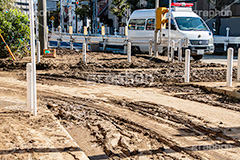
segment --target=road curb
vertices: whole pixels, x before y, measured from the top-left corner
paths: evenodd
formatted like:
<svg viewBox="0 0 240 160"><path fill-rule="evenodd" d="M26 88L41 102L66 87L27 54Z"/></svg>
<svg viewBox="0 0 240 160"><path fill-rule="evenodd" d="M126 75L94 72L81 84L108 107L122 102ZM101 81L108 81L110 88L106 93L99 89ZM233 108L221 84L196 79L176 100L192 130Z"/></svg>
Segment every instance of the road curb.
<svg viewBox="0 0 240 160"><path fill-rule="evenodd" d="M234 98L240 99L240 93L229 89L221 88L221 86L211 86L200 84L194 83L190 83L192 84L188 84L186 85L191 85L191 86L200 88L208 91L214 93L226 95Z"/></svg>

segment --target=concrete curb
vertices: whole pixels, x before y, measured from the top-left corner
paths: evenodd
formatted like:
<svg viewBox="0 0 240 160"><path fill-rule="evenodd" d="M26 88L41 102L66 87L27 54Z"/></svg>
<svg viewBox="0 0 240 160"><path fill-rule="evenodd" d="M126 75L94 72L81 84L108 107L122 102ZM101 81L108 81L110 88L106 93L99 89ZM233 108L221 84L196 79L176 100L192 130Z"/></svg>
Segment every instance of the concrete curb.
<svg viewBox="0 0 240 160"><path fill-rule="evenodd" d="M74 152L70 153L75 157L75 159L79 160L77 159L82 160L89 160L89 159L85 153L81 150L82 151ZM60 123L58 120L58 122L61 128L72 141L79 149L80 147L79 146L67 131Z"/></svg>
<svg viewBox="0 0 240 160"><path fill-rule="evenodd" d="M234 98L240 99L240 93L230 89L221 88L221 86L212 86L196 83L191 83L186 85L192 85L190 86L201 88L210 92L215 93L226 95L227 95Z"/></svg>

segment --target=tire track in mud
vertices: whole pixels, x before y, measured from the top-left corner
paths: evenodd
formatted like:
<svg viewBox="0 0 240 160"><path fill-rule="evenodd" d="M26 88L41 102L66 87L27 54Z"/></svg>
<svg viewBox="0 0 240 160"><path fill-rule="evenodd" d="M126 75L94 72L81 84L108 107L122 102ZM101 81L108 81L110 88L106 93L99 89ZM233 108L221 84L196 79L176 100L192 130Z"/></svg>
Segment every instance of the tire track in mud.
<svg viewBox="0 0 240 160"><path fill-rule="evenodd" d="M220 137L225 140L227 140L234 141L234 145L239 146L240 146L240 144L239 140L223 134L224 130L220 128L218 129L210 129L212 128L207 126L210 122L206 121L200 117L195 116L185 112L161 105L147 102L140 101L140 102L126 102L117 101L113 100L112 102L118 104L120 108L122 106L131 110L139 113L145 116L147 116L158 121L162 123L166 123L176 128L179 128L179 124L183 125L188 128L191 132L195 132L196 135L207 135L210 139L215 140L219 140L216 138Z"/></svg>
<svg viewBox="0 0 240 160"><path fill-rule="evenodd" d="M58 98L56 97L46 96L48 97L43 96L43 97L53 101L63 102L71 104L79 105L83 108L87 110L92 110L97 111L97 115L105 119L110 119L112 123L113 122L119 126L123 126L127 128L136 132L142 133L150 138L153 138L164 144L176 152L178 152L190 158L195 159L202 159L200 155L192 153L192 152L181 147L174 141L166 137L147 127L136 122L130 120L113 113L112 110L107 109L97 105L90 100L82 101L83 99L66 97L62 97L58 96ZM74 115L74 119L78 119L76 115L76 113L70 113L70 114ZM63 111L61 111L61 114L64 114ZM172 157L173 159L177 159L173 157ZM69 113L67 114L69 117ZM171 155L167 155L169 156L171 157Z"/></svg>
<svg viewBox="0 0 240 160"><path fill-rule="evenodd" d="M125 108L143 115L161 123L165 123L173 127L178 129L183 126L186 127L181 130L183 134L192 136L192 131L197 135L201 135L208 136L208 141L210 138L213 142L214 140L223 142L221 143L226 144L225 140L234 142L228 144L236 146L240 146L238 141L230 137L225 135L220 131L216 131L206 126L207 122L203 124L199 124L192 122L191 118L197 119L198 122L203 120L199 117L193 116L183 112L177 111L177 112L182 114L186 118L182 118L176 115L176 111L165 106L161 106L145 102L132 102L126 103L122 105L119 101L110 100L110 103L112 103L119 108ZM146 131L151 136L155 137L175 151L178 152L182 152L186 154L195 159L202 159L201 155L193 153L190 148L181 147L178 143L171 139L160 134L154 130L138 123L134 121L129 120L128 118L126 119L120 115L112 114L113 111L97 105L96 103L88 103L87 105L83 101L76 98L71 98L67 97L63 98L57 98L61 101L82 105L86 108L96 110L103 115L105 115L101 117L107 117L117 124L127 126L128 128L136 130L136 128L140 128L141 132ZM165 113L160 116L155 116L156 112L149 112L146 108L156 109L157 108L161 108L161 110L158 110L157 113ZM163 116L167 116L169 117L166 121ZM103 103L109 103L108 101ZM144 107L148 105L150 107ZM53 96L52 98L56 100ZM165 109L165 111L162 110Z"/></svg>

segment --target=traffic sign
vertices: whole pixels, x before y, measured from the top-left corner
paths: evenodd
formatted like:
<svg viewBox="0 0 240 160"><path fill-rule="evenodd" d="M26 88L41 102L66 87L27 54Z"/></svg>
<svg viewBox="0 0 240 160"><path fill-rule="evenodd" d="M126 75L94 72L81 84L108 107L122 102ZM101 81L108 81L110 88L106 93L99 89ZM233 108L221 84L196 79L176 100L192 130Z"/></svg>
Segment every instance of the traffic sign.
<svg viewBox="0 0 240 160"><path fill-rule="evenodd" d="M53 16L49 19L54 20L55 20L55 18Z"/></svg>

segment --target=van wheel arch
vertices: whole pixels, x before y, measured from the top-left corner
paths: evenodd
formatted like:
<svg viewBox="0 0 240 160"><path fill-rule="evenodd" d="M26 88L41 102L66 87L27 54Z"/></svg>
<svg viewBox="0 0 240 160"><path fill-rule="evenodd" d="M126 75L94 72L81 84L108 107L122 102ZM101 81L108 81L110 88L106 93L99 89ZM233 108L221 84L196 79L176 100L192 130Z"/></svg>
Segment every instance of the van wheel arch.
<svg viewBox="0 0 240 160"><path fill-rule="evenodd" d="M131 47L132 53L133 54L140 54L141 52L140 47L138 46L133 46Z"/></svg>

